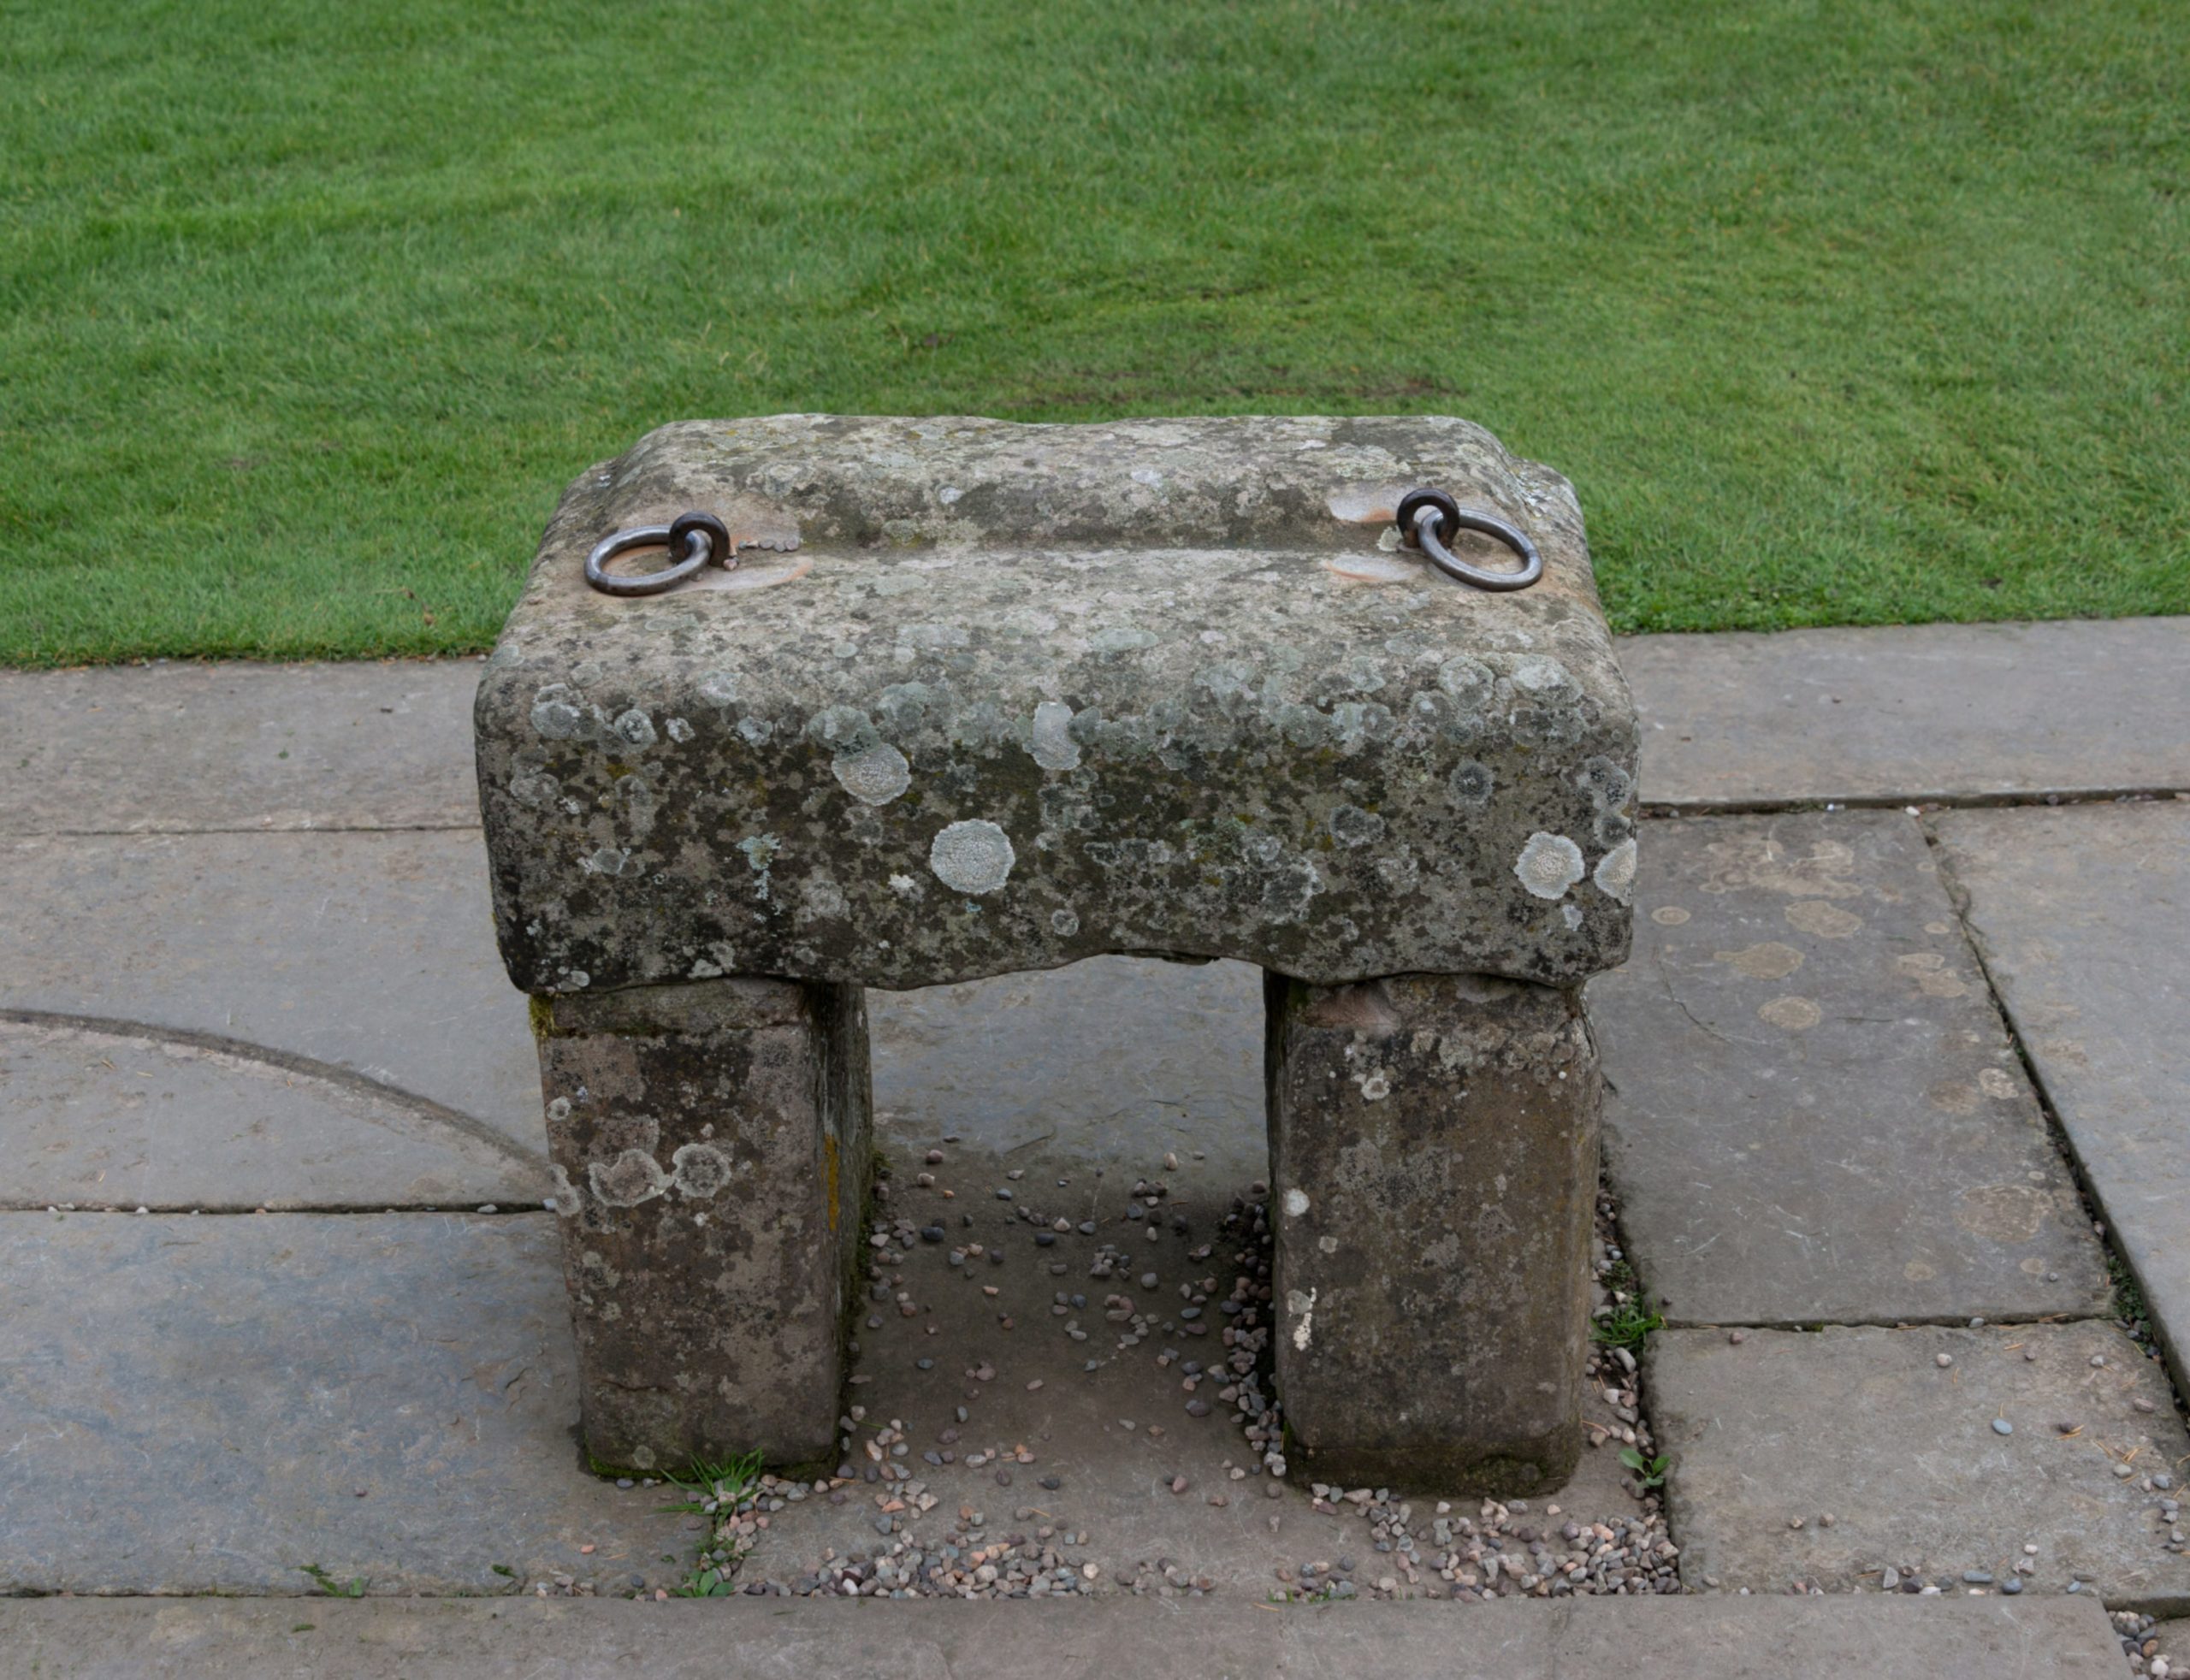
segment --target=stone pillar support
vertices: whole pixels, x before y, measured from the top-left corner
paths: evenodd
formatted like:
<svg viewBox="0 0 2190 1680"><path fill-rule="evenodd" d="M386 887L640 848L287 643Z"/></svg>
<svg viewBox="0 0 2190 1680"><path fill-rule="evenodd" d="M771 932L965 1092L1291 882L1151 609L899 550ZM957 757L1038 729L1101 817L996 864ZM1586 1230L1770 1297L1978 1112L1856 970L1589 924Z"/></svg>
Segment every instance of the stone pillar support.
<svg viewBox="0 0 2190 1680"><path fill-rule="evenodd" d="M1600 1074L1577 991L1471 975L1406 974L1329 989L1270 974L1265 981L1277 1380L1291 1435L1294 1475L1352 1485L1399 1485L1524 1497L1557 1487L1579 1457L1601 1108Z"/></svg>
<svg viewBox="0 0 2190 1680"><path fill-rule="evenodd" d="M864 997L860 986L741 977L536 999L535 1017L581 1377L583 1432L599 1465L659 1472L760 1449L772 1464L805 1465L831 1457L844 1373L844 1323L873 1156Z"/></svg>

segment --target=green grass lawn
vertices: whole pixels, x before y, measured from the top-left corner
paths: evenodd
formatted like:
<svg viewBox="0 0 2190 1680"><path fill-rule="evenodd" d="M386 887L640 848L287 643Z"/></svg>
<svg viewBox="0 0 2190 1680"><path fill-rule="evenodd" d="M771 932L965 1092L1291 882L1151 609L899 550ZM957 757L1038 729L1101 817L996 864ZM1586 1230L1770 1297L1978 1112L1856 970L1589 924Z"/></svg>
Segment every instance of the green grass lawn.
<svg viewBox="0 0 2190 1680"><path fill-rule="evenodd" d="M2190 15L2181 0L1539 0L1500 3L1255 0L0 0L0 660L35 664L151 656L455 652L489 643L560 486L662 420L799 409L1064 419L1209 411L1456 412L1577 481L1609 607L1622 628L1666 630L2190 611Z"/></svg>

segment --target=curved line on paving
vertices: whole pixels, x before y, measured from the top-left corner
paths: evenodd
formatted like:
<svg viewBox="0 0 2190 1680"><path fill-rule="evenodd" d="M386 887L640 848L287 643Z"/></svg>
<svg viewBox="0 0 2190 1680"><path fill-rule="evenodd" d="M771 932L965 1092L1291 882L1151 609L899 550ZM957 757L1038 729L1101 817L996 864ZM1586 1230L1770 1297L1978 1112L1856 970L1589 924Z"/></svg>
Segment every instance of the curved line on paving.
<svg viewBox="0 0 2190 1680"><path fill-rule="evenodd" d="M545 1174L549 1167L546 1157L510 1139L483 1121L427 1097L351 1070L311 1057L203 1031L165 1026L123 1019L38 1010L0 1008L0 1023L101 1033L157 1044L170 1044L234 1057L305 1076L369 1100L405 1109L417 1117L457 1132L518 1163Z"/></svg>

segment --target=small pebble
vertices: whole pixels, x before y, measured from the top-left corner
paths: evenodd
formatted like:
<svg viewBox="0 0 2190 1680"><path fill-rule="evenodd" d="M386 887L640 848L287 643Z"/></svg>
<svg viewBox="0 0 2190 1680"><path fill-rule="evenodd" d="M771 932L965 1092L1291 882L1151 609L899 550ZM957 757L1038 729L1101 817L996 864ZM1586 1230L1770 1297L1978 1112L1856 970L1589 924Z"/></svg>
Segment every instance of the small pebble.
<svg viewBox="0 0 2190 1680"><path fill-rule="evenodd" d="M1995 1418L1992 1423L1991 1427L1995 1433L2004 1436L2011 1435L2013 1432L2013 1424L2004 1418Z"/></svg>

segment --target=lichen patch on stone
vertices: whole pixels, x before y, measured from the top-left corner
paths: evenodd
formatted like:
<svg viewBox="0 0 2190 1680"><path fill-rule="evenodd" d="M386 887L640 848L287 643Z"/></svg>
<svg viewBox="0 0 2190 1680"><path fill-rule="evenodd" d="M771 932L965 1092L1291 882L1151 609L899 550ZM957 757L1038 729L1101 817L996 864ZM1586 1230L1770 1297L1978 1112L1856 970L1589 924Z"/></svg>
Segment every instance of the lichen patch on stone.
<svg viewBox="0 0 2190 1680"><path fill-rule="evenodd" d="M1583 878L1585 870L1583 856L1578 846L1567 837L1539 831L1529 837L1513 867L1513 872L1529 894L1547 900L1558 900Z"/></svg>
<svg viewBox="0 0 2190 1680"><path fill-rule="evenodd" d="M898 797L911 784L909 765L903 752L887 742L879 742L863 750L832 760L832 772L846 790L867 805L881 806Z"/></svg>
<svg viewBox="0 0 2190 1680"><path fill-rule="evenodd" d="M1004 885L1017 859L1008 834L996 824L983 819L954 822L937 834L930 849L930 868L951 890L976 897L995 892Z"/></svg>
<svg viewBox="0 0 2190 1680"><path fill-rule="evenodd" d="M1638 861L1637 841L1631 837L1622 841L1605 854L1593 872L1592 879L1598 889L1623 906L1631 903Z"/></svg>

